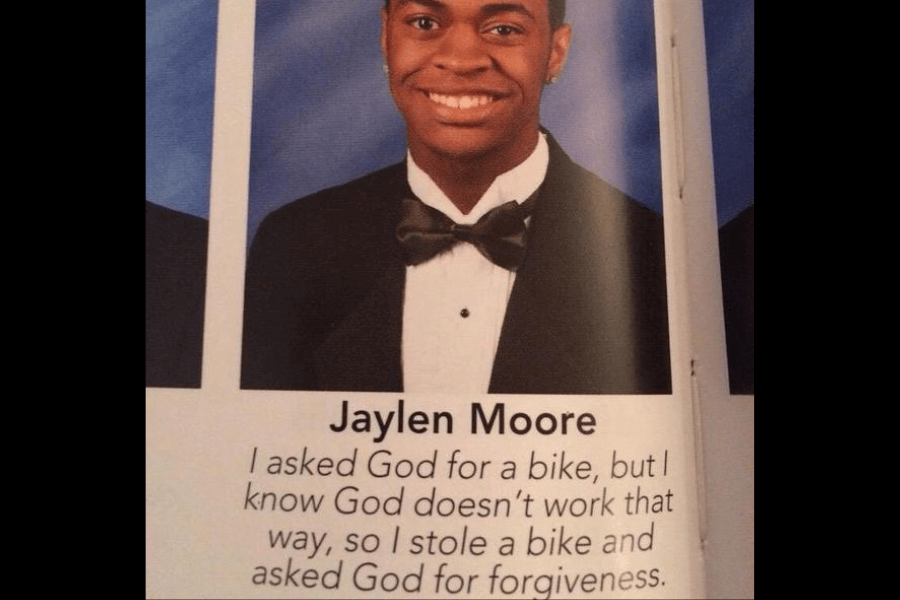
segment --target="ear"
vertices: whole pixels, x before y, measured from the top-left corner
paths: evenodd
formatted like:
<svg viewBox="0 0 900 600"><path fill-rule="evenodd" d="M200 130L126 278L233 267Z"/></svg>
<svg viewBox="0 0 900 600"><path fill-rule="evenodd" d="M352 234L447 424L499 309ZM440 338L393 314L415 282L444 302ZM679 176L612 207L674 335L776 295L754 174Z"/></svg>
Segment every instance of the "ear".
<svg viewBox="0 0 900 600"><path fill-rule="evenodd" d="M381 24L380 41L381 49L384 61L387 62L387 35L388 19L389 17L387 8L383 6L381 9Z"/></svg>
<svg viewBox="0 0 900 600"><path fill-rule="evenodd" d="M560 74L566 62L571 41L572 35L572 29L570 24L562 24L553 31L551 35L551 49L548 63L547 82Z"/></svg>

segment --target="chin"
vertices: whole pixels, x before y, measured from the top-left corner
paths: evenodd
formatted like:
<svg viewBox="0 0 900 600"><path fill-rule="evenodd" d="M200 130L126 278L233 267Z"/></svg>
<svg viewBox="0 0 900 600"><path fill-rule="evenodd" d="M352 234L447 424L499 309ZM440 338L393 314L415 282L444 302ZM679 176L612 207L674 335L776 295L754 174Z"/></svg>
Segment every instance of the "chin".
<svg viewBox="0 0 900 600"><path fill-rule="evenodd" d="M492 145L482 144L476 144L463 140L457 140L439 144L430 145L430 148L434 153L459 160L460 159L470 160L481 159L490 154L497 147Z"/></svg>
<svg viewBox="0 0 900 600"><path fill-rule="evenodd" d="M491 132L480 131L472 128L454 128L443 132L429 132L429 136L418 136L419 142L435 154L459 160L469 160L480 159L498 152L502 152L504 148L509 146L508 140Z"/></svg>

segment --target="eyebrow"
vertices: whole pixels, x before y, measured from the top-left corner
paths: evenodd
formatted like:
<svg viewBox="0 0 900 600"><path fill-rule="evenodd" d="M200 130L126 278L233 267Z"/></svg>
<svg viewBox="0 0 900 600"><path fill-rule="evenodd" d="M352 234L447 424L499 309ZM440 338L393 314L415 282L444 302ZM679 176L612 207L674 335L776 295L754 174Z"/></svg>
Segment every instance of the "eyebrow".
<svg viewBox="0 0 900 600"><path fill-rule="evenodd" d="M484 16L492 16L499 13L512 12L520 14L529 18L534 21L537 20L534 14L522 4L515 2L499 2L497 3L487 4L481 8L481 11Z"/></svg>
<svg viewBox="0 0 900 600"><path fill-rule="evenodd" d="M480 10L482 16L487 17L506 12L512 12L520 14L529 18L535 22L537 18L526 6L517 2L497 2L484 5ZM439 11L446 11L447 7L446 3L439 0L396 0L397 8L410 4L416 4Z"/></svg>
<svg viewBox="0 0 900 600"><path fill-rule="evenodd" d="M417 4L429 8L437 10L445 10L446 6L444 3L438 0L396 0L396 7L401 8L408 4Z"/></svg>

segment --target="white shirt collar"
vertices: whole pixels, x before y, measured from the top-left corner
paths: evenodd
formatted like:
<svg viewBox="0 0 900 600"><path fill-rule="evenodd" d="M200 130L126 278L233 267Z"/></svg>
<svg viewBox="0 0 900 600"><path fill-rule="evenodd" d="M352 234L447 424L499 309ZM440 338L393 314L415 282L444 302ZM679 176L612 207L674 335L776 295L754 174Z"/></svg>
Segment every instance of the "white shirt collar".
<svg viewBox="0 0 900 600"><path fill-rule="evenodd" d="M545 177L549 161L549 151L544 132L540 132L539 139L535 149L527 159L512 169L496 177L494 181L470 213L464 216L431 178L417 165L408 150L407 155L407 166L408 180L411 190L422 202L439 210L459 224L472 224L491 209L512 200L523 202L540 186Z"/></svg>

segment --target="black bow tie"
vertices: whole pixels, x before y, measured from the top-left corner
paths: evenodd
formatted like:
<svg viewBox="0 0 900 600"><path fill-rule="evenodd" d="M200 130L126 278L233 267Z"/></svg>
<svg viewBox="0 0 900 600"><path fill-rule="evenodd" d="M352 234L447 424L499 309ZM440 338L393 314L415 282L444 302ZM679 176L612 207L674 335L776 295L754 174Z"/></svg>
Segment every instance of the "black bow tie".
<svg viewBox="0 0 900 600"><path fill-rule="evenodd" d="M480 253L493 263L514 272L519 266L524 256L527 233L525 219L529 216L537 196L536 192L520 205L513 200L489 211L473 225L459 225L439 210L425 204L416 198L405 198L402 205L401 219L396 232L399 242L405 251L407 265L419 265L448 250L461 241L473 244Z"/></svg>

